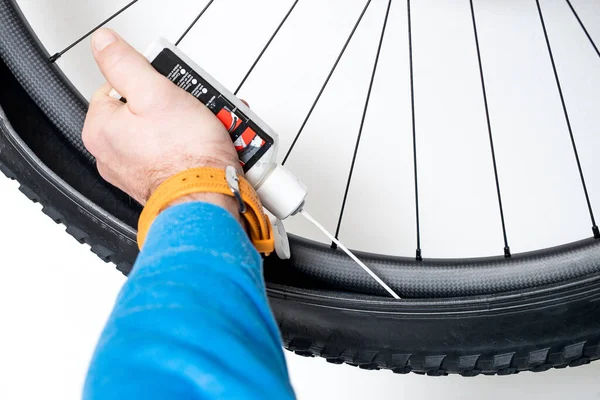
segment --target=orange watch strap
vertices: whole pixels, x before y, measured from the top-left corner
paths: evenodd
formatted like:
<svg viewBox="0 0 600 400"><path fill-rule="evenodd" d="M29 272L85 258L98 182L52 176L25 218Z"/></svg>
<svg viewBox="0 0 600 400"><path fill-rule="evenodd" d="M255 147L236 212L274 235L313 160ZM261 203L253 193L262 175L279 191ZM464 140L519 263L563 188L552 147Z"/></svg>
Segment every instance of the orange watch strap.
<svg viewBox="0 0 600 400"><path fill-rule="evenodd" d="M152 195L143 210L138 223L138 247L142 248L151 225L159 214L173 202L183 197L197 193L217 193L234 197L232 190L227 182L225 170L208 167L202 167L184 171L168 179L160 185ZM241 214L246 221L251 241L259 252L268 255L274 251L274 238L270 220L264 213L262 204L253 187L243 178L239 176L239 192L246 207L246 212Z"/></svg>

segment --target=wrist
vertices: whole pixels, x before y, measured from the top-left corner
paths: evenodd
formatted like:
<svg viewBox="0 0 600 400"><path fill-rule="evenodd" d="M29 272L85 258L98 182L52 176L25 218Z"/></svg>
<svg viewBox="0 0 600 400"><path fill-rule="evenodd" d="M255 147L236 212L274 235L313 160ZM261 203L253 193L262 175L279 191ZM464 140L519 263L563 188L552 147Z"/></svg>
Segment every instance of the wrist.
<svg viewBox="0 0 600 400"><path fill-rule="evenodd" d="M169 178L156 189L146 204L140 216L138 224L138 244L140 249L142 248L151 225L154 220L167 206L193 201L202 201L212 203L230 212L246 229L254 245L259 252L268 255L274 251L274 241L271 223L265 214L258 195L246 179L240 179L231 168L223 169L207 167L189 169ZM244 215L239 212L242 202L245 207Z"/></svg>
<svg viewBox="0 0 600 400"><path fill-rule="evenodd" d="M240 166L238 158L232 158L230 162L227 162L227 157L217 157L185 158L184 156L185 162L181 161L175 165L171 165L168 167L159 168L148 175L143 206L161 184L173 176L184 171L195 168L201 168L205 167L214 168L225 170L230 165L234 166L237 170L239 175L243 175L243 171ZM203 200L195 200L199 202Z"/></svg>

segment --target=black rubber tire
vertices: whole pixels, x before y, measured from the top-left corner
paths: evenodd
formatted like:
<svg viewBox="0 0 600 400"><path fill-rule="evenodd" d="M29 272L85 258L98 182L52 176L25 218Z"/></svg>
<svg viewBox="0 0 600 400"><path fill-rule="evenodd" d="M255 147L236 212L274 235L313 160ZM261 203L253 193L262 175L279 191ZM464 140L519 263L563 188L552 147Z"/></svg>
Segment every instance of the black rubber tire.
<svg viewBox="0 0 600 400"><path fill-rule="evenodd" d="M428 260L418 263L412 260L366 254L361 255L401 293L411 299L398 302L376 295L382 293L337 251L293 237L293 259L286 263L271 257L264 262L269 296L287 348L301 355L319 355L334 363L344 362L368 369L385 368L399 373L414 372L438 375L457 372L469 377L479 374L509 374L524 370L542 371L552 367L576 366L600 358L600 243L592 239L544 251L515 256L510 260L499 258L472 260ZM57 222L63 223L74 238L91 246L92 251L106 261L114 262L122 273L129 272L137 254L134 225L140 209L127 196L103 182L78 141L77 132L85 112L85 104L56 67L44 62L47 55L23 21L13 0L0 0L0 96L0 170L10 178L17 179L27 197L44 205L44 212Z"/></svg>

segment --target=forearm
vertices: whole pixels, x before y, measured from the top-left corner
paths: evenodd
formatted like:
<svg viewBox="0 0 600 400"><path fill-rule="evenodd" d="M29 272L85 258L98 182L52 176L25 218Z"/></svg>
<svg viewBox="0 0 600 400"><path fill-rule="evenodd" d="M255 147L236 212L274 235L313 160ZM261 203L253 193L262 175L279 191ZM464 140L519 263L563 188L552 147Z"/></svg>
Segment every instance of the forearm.
<svg viewBox="0 0 600 400"><path fill-rule="evenodd" d="M235 219L222 208L202 203L189 203L167 209L153 224L144 248L128 281L122 291L100 341L86 383L86 398L198 398L288 398L294 396L289 384L278 331L267 303L262 275L260 257Z"/></svg>

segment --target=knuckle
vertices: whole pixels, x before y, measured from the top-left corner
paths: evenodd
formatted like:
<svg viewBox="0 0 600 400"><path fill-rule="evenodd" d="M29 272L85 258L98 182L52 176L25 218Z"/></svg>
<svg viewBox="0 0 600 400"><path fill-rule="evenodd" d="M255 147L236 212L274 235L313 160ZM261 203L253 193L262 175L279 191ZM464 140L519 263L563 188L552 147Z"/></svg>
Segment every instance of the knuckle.
<svg viewBox="0 0 600 400"><path fill-rule="evenodd" d="M91 154L96 155L98 152L100 145L100 139L101 135L100 130L94 127L95 126L90 126L86 124L82 132L82 140L84 145Z"/></svg>
<svg viewBox="0 0 600 400"><path fill-rule="evenodd" d="M109 168L104 164L99 162L97 164L97 169L100 175L104 180L109 181L110 181L110 176L111 176Z"/></svg>
<svg viewBox="0 0 600 400"><path fill-rule="evenodd" d="M93 139L93 135L88 128L84 127L83 131L82 132L82 140L84 145L87 149L91 151L91 148L94 147Z"/></svg>

